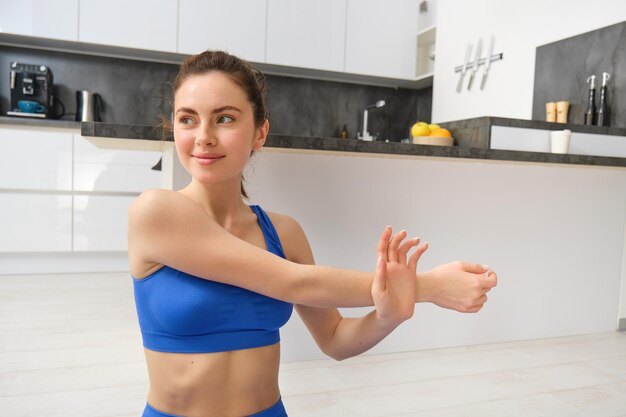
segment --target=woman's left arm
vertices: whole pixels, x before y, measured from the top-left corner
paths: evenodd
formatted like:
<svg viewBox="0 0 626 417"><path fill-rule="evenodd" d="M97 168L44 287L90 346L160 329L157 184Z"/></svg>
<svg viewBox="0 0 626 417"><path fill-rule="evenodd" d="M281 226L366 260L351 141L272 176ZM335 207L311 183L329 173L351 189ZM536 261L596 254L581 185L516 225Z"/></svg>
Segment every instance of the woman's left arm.
<svg viewBox="0 0 626 417"><path fill-rule="evenodd" d="M382 340L404 321L412 317L415 303L416 284L415 269L420 256L427 249L427 245L420 245L407 260L407 254L411 248L419 245L419 240L412 239L402 242L405 237L404 230L390 240L392 233L391 228L387 227L381 236L378 246L378 258L372 290L372 295L377 309L360 318L344 318L336 308L324 308L296 305L295 308L322 352L336 360L343 360L360 354L370 349ZM290 261L306 264L314 264L313 256L307 239L300 226L292 218L286 218L285 223L285 252ZM387 275L387 269L393 269L392 274Z"/></svg>

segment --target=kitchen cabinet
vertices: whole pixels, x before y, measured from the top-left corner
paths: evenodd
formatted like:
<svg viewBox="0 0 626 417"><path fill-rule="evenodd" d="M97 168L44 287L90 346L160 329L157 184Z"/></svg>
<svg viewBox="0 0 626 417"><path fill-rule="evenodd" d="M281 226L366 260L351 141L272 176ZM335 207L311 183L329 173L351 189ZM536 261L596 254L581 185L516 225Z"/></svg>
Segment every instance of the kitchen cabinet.
<svg viewBox="0 0 626 417"><path fill-rule="evenodd" d="M72 134L65 131L57 132L40 131L15 127L0 129L0 168L9 175L0 175L0 189L9 190L21 190L72 191Z"/></svg>
<svg viewBox="0 0 626 417"><path fill-rule="evenodd" d="M176 52L177 26L177 0L135 0L131 1L117 0L102 1L96 0L80 0L79 17L79 41L82 42L168 52Z"/></svg>
<svg viewBox="0 0 626 417"><path fill-rule="evenodd" d="M150 151L103 149L99 148L79 135L75 135L74 140L73 171L73 190L78 191L111 192L132 192L139 193L148 188L159 188L161 184L161 172L151 169L158 162L162 154L160 151Z"/></svg>
<svg viewBox="0 0 626 417"><path fill-rule="evenodd" d="M50 194L0 191L0 205L2 209L2 216L0 216L0 252L65 252L71 250L72 232L72 196Z"/></svg>
<svg viewBox="0 0 626 417"><path fill-rule="evenodd" d="M128 250L127 238L128 209L137 196L78 195L74 195L73 232L73 250L78 252L91 251L124 251Z"/></svg>
<svg viewBox="0 0 626 417"><path fill-rule="evenodd" d="M257 62L265 62L266 24L267 2L263 0L232 0L227 2L219 0L179 0L178 29L178 53L195 54L208 49L215 49L224 50L247 60Z"/></svg>
<svg viewBox="0 0 626 417"><path fill-rule="evenodd" d="M415 0L398 0L391 2L384 2L377 0L348 0L347 7L346 50L345 72L386 77L404 79L416 79L416 60L418 25L419 1Z"/></svg>
<svg viewBox="0 0 626 417"><path fill-rule="evenodd" d="M268 0L267 53L266 62L272 64L336 71L344 71L345 48L346 12L347 0L301 0L296 2L289 0Z"/></svg>
<svg viewBox="0 0 626 417"><path fill-rule="evenodd" d="M4 175L0 175L0 203L3 209L0 219L0 252L72 252L127 251L127 218L129 205L146 188L161 188L161 172L151 169L162 155L162 151L99 148L78 134L76 129L27 127L15 125L2 125L0 129L0 166Z"/></svg>
<svg viewBox="0 0 626 417"><path fill-rule="evenodd" d="M78 20L79 0L57 0L53 1L43 0L0 0L0 32L45 38L73 41L78 41Z"/></svg>
<svg viewBox="0 0 626 417"><path fill-rule="evenodd" d="M417 77L433 76L434 70L435 49L436 39L436 26L432 26L418 32L417 45L417 64L416 73Z"/></svg>

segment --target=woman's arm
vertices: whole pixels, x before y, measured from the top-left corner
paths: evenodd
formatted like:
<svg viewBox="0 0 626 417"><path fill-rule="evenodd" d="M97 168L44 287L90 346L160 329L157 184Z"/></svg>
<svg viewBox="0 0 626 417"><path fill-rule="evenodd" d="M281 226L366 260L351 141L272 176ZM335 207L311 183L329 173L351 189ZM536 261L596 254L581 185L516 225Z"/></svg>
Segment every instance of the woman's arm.
<svg viewBox="0 0 626 417"><path fill-rule="evenodd" d="M165 190L150 190L143 193L129 208L129 257L132 264L162 264L202 278L234 285L278 299L298 304L322 307L343 307L372 306L373 302L370 290L374 273L311 265L302 265L288 261L233 236L221 227L197 204L187 197L176 192Z"/></svg>
<svg viewBox="0 0 626 417"><path fill-rule="evenodd" d="M419 243L419 239L412 239L400 244L407 233L402 231L389 241L393 231L388 226L380 238L378 248L378 260L371 292L377 309L360 318L345 318L335 309L323 309L297 305L296 309L320 348L327 355L337 360L349 358L360 354L370 349L382 340L404 321L412 317L415 303L414 296L416 289L415 269L418 261L427 248L427 244L418 247L407 261L407 252ZM303 231L300 237L295 239L297 255L304 262L313 263L313 256ZM387 269L397 269L391 276L387 275Z"/></svg>
<svg viewBox="0 0 626 417"><path fill-rule="evenodd" d="M296 305L297 311L318 345L325 354L337 360L345 359L361 354L376 345L404 321L412 317L416 300L423 302L429 301L441 306L463 312L478 312L486 301L486 294L496 283L496 274L490 271L489 277L485 277L487 268L472 263L454 262L443 265L425 273L415 275L416 266L421 256L427 249L427 244L418 247L407 261L407 251L418 244L419 240L408 240L401 244L406 232L400 232L390 241L392 230L388 227L380 238L377 252L379 259L372 288L372 296L377 309L360 318L344 318L336 308L319 308L301 305ZM313 254L302 228L291 218L283 224L281 240L285 241L286 255L296 263L314 264ZM406 274L407 269L414 274Z"/></svg>

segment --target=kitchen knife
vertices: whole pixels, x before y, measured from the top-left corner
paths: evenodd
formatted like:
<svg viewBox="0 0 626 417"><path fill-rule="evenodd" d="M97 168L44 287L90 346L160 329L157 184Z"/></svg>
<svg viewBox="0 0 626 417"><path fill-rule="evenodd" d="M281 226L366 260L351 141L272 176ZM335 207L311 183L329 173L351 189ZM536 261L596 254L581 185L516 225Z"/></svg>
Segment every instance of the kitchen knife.
<svg viewBox="0 0 626 417"><path fill-rule="evenodd" d="M466 51L466 54L464 63L463 68L461 72L459 82L458 82L456 91L460 93L462 88L464 77L467 71L472 49L472 44L468 44Z"/></svg>
<svg viewBox="0 0 626 417"><path fill-rule="evenodd" d="M475 58L469 80L467 89L470 90L472 85L473 80L477 72L480 58L481 57L482 49L482 38L480 38L477 47L476 51Z"/></svg>
<svg viewBox="0 0 626 417"><path fill-rule="evenodd" d="M491 35L490 42L487 56L486 57L484 70L481 83L481 90L483 90L485 86L487 78L491 63L491 57L493 53L494 45L494 39Z"/></svg>

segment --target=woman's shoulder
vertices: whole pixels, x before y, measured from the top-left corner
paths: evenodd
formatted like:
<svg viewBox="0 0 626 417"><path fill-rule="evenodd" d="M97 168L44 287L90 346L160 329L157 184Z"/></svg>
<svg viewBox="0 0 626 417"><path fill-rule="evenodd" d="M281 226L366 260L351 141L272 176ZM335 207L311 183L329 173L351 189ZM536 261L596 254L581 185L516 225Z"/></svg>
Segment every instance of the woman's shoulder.
<svg viewBox="0 0 626 417"><path fill-rule="evenodd" d="M291 216L269 211L266 212L273 224L280 239L283 250L288 260L299 263L313 263L313 258L310 246L304 230L297 220Z"/></svg>
<svg viewBox="0 0 626 417"><path fill-rule="evenodd" d="M132 203L129 210L131 214L146 214L171 213L171 209L177 206L200 207L189 198L176 191L164 189L147 189L140 194Z"/></svg>

